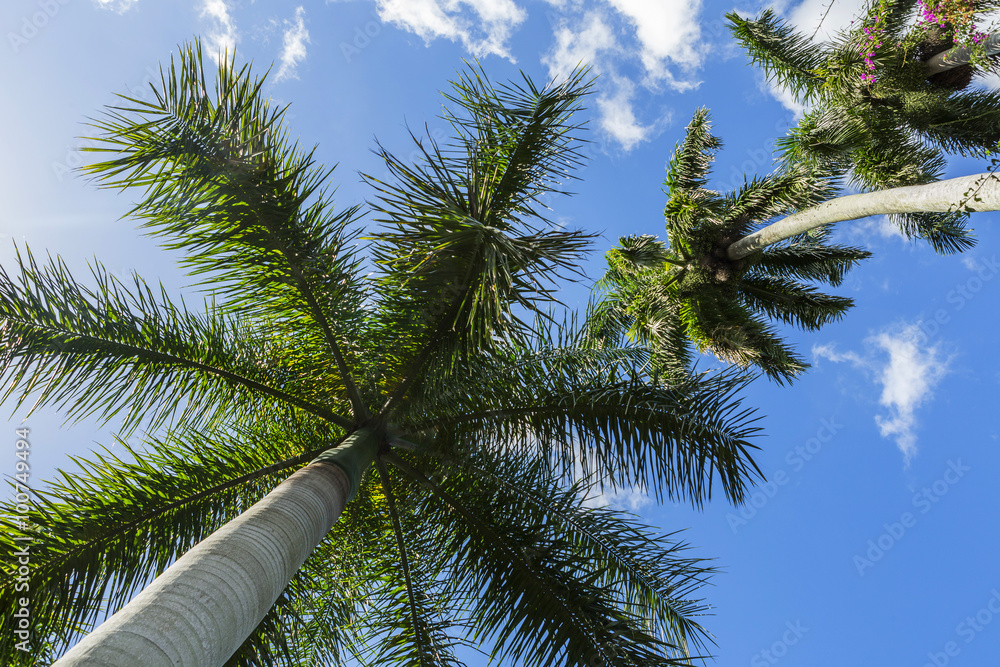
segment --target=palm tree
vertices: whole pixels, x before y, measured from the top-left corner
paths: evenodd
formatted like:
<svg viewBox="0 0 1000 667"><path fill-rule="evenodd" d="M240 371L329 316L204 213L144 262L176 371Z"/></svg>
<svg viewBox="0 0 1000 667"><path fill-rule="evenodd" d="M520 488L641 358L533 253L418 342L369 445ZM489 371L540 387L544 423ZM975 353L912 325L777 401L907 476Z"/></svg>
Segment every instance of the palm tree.
<svg viewBox="0 0 1000 667"><path fill-rule="evenodd" d="M590 86L583 71L540 90L529 81L494 88L475 68L458 77L449 96L454 143L416 142L423 158L413 166L380 149L395 182L373 179L382 229L369 237L377 271L368 277L352 243L361 234L358 208L335 211L324 190L331 174L287 138L281 116L261 95L264 80L222 58L213 96L196 43L169 64L151 102L127 98L94 123L108 159L88 169L103 186L143 192L132 213L185 256L184 264L209 292L204 311L190 310L136 276L127 285L95 265L91 281L76 281L59 258L42 264L23 251L17 272L0 271L0 371L11 399L63 407L70 418L123 416L119 455L109 449L38 492L29 508L4 507L2 602L13 611L29 585L31 629L22 637L12 613L0 620L0 652L11 666L54 658L105 614L114 614L55 664L326 665L353 656L364 664L457 665L456 648L492 641L492 656L528 665L688 664L707 636L695 619L706 607L690 595L710 571L672 536L662 537L618 512L584 509L575 479L644 487L659 497L704 502L717 476L728 499L740 503L756 470L747 439L757 430L733 394L745 380L731 374L691 377L669 383L648 376L649 350L606 338L598 346L572 318L555 321L552 282L578 265L589 236L545 227L536 210L540 197L557 190L579 160L574 115ZM30 544L30 569L19 572L18 551ZM141 426L143 446L128 444Z"/></svg>
<svg viewBox="0 0 1000 667"><path fill-rule="evenodd" d="M712 162L722 142L710 133L709 112L703 108L696 111L683 140L675 150L667 166L665 214L669 245L648 236L625 237L607 256L609 269L596 286L604 295L594 310L594 322L599 331L628 331L633 338L657 351L657 367L672 378L685 371L693 359L692 343L700 352L709 351L723 360L743 366L757 366L774 381L790 381L807 366L767 323L767 318L813 330L840 318L854 303L849 298L826 295L802 281L820 281L839 286L847 270L870 254L862 249L828 244L826 231L820 230L809 236L797 235L786 242L735 260L726 255L727 249L764 221L787 212L807 207L827 199L833 190L823 179L802 170L786 170L747 182L736 192L718 193L706 188Z"/></svg>
<svg viewBox="0 0 1000 667"><path fill-rule="evenodd" d="M850 180L863 190L870 191L934 182L942 176L946 153L983 157L996 148L1000 135L1000 93L992 90L967 90L974 70L971 64L928 77L926 61L936 54L950 51L954 61L961 57L941 34L912 27L916 0L896 0L884 6L874 2L864 20L829 44L817 44L766 9L756 20L746 20L733 13L727 15L736 39L745 47L751 60L762 67L770 80L791 91L799 103L811 107L802 120L777 144L786 165L807 165ZM907 236L926 238L939 253L955 252L970 248L974 242L965 226L968 217L961 209L948 212L894 213L891 218Z"/></svg>

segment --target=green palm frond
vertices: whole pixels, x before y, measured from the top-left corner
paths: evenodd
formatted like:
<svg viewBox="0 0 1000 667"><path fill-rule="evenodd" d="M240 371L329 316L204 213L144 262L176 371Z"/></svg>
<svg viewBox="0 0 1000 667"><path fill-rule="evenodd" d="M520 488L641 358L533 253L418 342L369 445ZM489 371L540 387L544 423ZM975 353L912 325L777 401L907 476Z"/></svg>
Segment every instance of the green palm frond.
<svg viewBox="0 0 1000 667"><path fill-rule="evenodd" d="M448 99L461 108L446 110L445 117L458 132L457 144L443 148L432 139L416 141L421 160L412 166L381 148L379 152L397 182L393 185L368 176L380 199L373 206L390 230L374 234L374 256L383 273L379 292L385 330L422 340L418 365L434 351L452 361L474 349L489 349L495 339L516 338L528 329L515 313L517 307L536 312L554 299L547 283L560 274L577 274L581 255L592 235L539 227L547 221L538 214L539 198L558 189L581 158L575 133L581 128L570 119L591 87L584 71L577 71L564 82L540 90L532 84L495 88L474 71L461 77Z"/></svg>
<svg viewBox="0 0 1000 667"><path fill-rule="evenodd" d="M820 47L794 29L789 23L779 18L772 9L766 9L754 20L745 19L735 12L728 12L725 17L730 23L730 29L736 39L748 53L752 63L761 67L769 79L799 96L805 102L817 96L823 83L819 71L827 60L827 56Z"/></svg>
<svg viewBox="0 0 1000 667"><path fill-rule="evenodd" d="M1000 139L1000 91L978 89L954 93L941 103L934 103L921 99L916 100L902 110L908 122L922 133L933 143L942 147L945 151L970 157L987 157L987 147L995 147Z"/></svg>
<svg viewBox="0 0 1000 667"><path fill-rule="evenodd" d="M795 325L807 330L818 331L823 325L838 320L854 305L854 301L849 298L823 294L813 287L801 284L788 279L770 276L756 278L747 276L743 281L743 300L747 307L756 312L764 313L772 319Z"/></svg>
<svg viewBox="0 0 1000 667"><path fill-rule="evenodd" d="M903 234L909 238L920 238L928 241L939 254L950 254L964 252L975 246L975 239L972 235L972 231L966 225L968 221L968 214L960 211L950 212L911 214L895 214L887 216L889 222L897 226Z"/></svg>
<svg viewBox="0 0 1000 667"><path fill-rule="evenodd" d="M123 106L109 108L103 119L91 123L99 133L92 151L114 154L112 158L84 168L105 188L144 190L144 197L131 212L156 234L170 239L165 245L186 252L183 263L193 275L206 275L204 283L231 308L265 314L285 331L311 330L328 345L327 353L338 368L355 410L366 411L351 377L354 351L346 343L363 323L361 307L365 294L351 244L357 234L349 231L359 207L335 213L326 191L330 172L314 164L313 155L290 142L282 125L285 109L274 109L260 91L265 79L254 79L247 65L237 70L234 60L220 62L214 96L209 96L199 42L182 49L179 60L161 73L160 87L153 86L154 102L122 97Z"/></svg>
<svg viewBox="0 0 1000 667"><path fill-rule="evenodd" d="M772 380L780 384L789 383L810 366L781 338L776 329L744 308L731 297L723 299L707 297L687 299L681 304L681 316L685 323L687 334L702 352L707 351L724 361L742 368L757 367Z"/></svg>
<svg viewBox="0 0 1000 667"><path fill-rule="evenodd" d="M73 473L65 472L45 490L36 490L26 522L37 528L31 531L33 637L39 641L60 639L65 643L73 633L89 626L102 611L116 612L152 576L158 575L176 558L257 501L286 476L335 442L336 434L324 423L274 413L269 420L224 435L189 430L170 433L164 439L147 437L141 451L119 440L120 453L107 449L89 459L73 459L80 469ZM13 574L17 570L16 535L22 532L12 518L3 518L3 582L0 586L0 599L13 605L18 595ZM13 634L6 625L9 619L1 621L0 655L9 655ZM8 502L5 517L16 516Z"/></svg>
<svg viewBox="0 0 1000 667"><path fill-rule="evenodd" d="M465 376L449 376L448 387L429 392L433 399L422 401L421 418L400 423L402 429L415 433L431 431L438 435L438 446L451 449L473 443L489 451L512 451L554 462L558 472L569 477L592 474L604 483L624 487L638 485L648 489L659 498L687 499L697 506L710 497L714 478L718 475L727 499L741 503L748 484L759 473L751 459L749 438L757 431L751 410L741 409L734 395L746 381L733 375L669 377L664 384L650 382L649 350L633 347L576 348L567 342L581 337L584 327L565 327L561 339L545 334L501 364L495 358L470 366ZM644 371L636 373L634 361L642 359Z"/></svg>
<svg viewBox="0 0 1000 667"><path fill-rule="evenodd" d="M665 185L668 198L664 213L668 221L667 231L674 249L681 253L685 248L675 240L688 236L692 225L705 225L714 222L714 205L718 194L705 188L715 154L721 147L721 141L710 133L709 113L707 108L698 108L686 129L685 139L677 146L668 163Z"/></svg>
<svg viewBox="0 0 1000 667"><path fill-rule="evenodd" d="M387 570L385 576L389 585L379 607L382 618L390 619L388 635L375 659L377 664L400 664L421 667L462 667L451 649L460 643L449 638L449 631L454 624L451 619L456 611L453 604L441 604L443 596L438 592L446 586L441 580L441 572L429 568L427 555L435 545L426 538L437 530L436 526L423 524L415 531L411 517L400 517L391 476L383 461L377 459L376 464L396 540L398 566ZM402 574L404 586L397 585ZM404 533L403 521L408 519L406 529Z"/></svg>
<svg viewBox="0 0 1000 667"><path fill-rule="evenodd" d="M761 252L747 258L747 276L772 276L782 278L825 282L835 287L840 285L849 270L871 256L870 252L857 247L828 244L829 230L825 229L804 238L790 240L786 243L770 246Z"/></svg>
<svg viewBox="0 0 1000 667"><path fill-rule="evenodd" d="M690 665L686 646L675 645L653 633L680 623L683 627L681 638L699 642L700 627L686 616L703 612L698 602L679 602L676 595L694 581L701 582L709 571L691 558L663 558L655 564L647 559L646 548L654 548L655 537L641 527L628 525L627 517L606 510L590 521L581 510L580 499L573 491L562 491L540 469L503 463L492 470L504 480L452 470L433 475L393 455L389 460L401 473L432 491L413 512L436 519L435 525L446 526L437 536L454 565L448 575L453 587L475 597L476 604L470 610L479 638L491 638L495 646L493 657L528 665L591 665L596 659L607 665ZM604 539L619 547L630 544L637 549L625 561L616 550L605 549Z"/></svg>
<svg viewBox="0 0 1000 667"><path fill-rule="evenodd" d="M595 338L608 345L615 345L625 338L650 350L652 372L667 378L684 379L693 362L692 345L679 318L676 287L683 274L684 264L671 256L665 243L653 236L644 235L619 238L619 246L605 253L609 268L595 284L592 291L601 298L592 300L588 307L588 323Z"/></svg>
<svg viewBox="0 0 1000 667"><path fill-rule="evenodd" d="M237 410L246 411L279 401L338 423L345 422L327 405L316 402L324 396L310 395L295 385L301 376L294 367L282 368L287 362L271 337L253 330L248 324L211 307L203 314L195 314L171 302L161 287L159 295L136 275L130 289L98 265L92 267L93 288L75 281L61 259L40 267L32 255L17 253L19 275L12 276L0 268L0 373L8 385L2 398L13 397L19 406L36 392L37 404L50 403L64 407L73 419L95 414L105 422L124 411L124 429L133 428L146 419L151 429L175 416L187 424L216 423Z"/></svg>
<svg viewBox="0 0 1000 667"><path fill-rule="evenodd" d="M619 586L626 608L639 617L644 617L653 634L664 639L666 643L683 651L704 649L709 635L694 619L708 612L702 601L685 599L715 571L698 559L686 556L687 545L674 539L674 534L656 535L647 528L635 524L633 516L610 508L581 507L578 496L584 489L579 485L569 490L559 488L541 466L520 465L515 467L479 456L475 461L463 461L461 467L466 474L473 474L506 496L510 495L555 519L562 529L575 535L577 547L589 553L593 562L601 562L606 569L604 584Z"/></svg>

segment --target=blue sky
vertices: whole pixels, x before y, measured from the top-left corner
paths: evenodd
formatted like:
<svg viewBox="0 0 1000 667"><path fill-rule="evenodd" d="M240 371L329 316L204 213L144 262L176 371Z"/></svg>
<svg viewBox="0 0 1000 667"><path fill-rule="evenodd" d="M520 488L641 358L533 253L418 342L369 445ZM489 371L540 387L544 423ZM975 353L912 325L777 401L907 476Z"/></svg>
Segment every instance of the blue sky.
<svg viewBox="0 0 1000 667"><path fill-rule="evenodd" d="M180 43L199 34L208 47L236 46L239 61L273 67L266 93L290 105L289 130L336 169L337 201L346 206L370 197L357 172L384 172L371 150L375 136L391 150L409 153L407 128L439 128L440 92L467 58L478 57L494 82L514 77L521 68L539 83L585 59L601 75L589 106L589 158L571 197L552 198L552 220L570 227L603 232L585 269L591 279L601 275L602 254L621 234L663 234L663 167L696 107L708 106L725 147L718 155L712 187L724 190L771 168L771 143L794 122L795 108L781 91L771 91L728 36L721 16L732 8L755 14L763 5L692 0L463 0L355 0L293 3L211 0L7 0L0 9L1 146L0 264L10 266L14 243L60 256L79 274L94 256L122 277L133 270L176 291L187 285L171 257L122 217L130 197L99 190L71 172L82 160L84 122L121 93L139 94ZM903 240L878 218L841 224L837 238L866 246L875 254L836 291L858 302L845 320L814 334L787 333L815 367L789 389L757 379L743 395L763 416L758 463L769 479L740 511L718 499L702 510L653 502L628 489L610 499L667 531L686 528L686 540L724 569L703 592L715 611L704 623L716 637L718 665L993 665L1000 654L1000 511L994 490L1000 469L998 409L1000 350L995 344L1000 296L1000 216L980 213L973 218L979 245L962 256L943 257ZM31 429L32 481L40 481L99 443L111 445L110 431L86 423L66 428L58 412L42 408L23 423ZM25 413L6 404L2 470L13 473L15 435ZM776 7L811 33L824 9L819 1ZM823 29L845 25L858 9L853 0L836 0ZM560 296L572 308L586 302L587 284L567 286ZM954 159L949 176L979 173L989 165Z"/></svg>

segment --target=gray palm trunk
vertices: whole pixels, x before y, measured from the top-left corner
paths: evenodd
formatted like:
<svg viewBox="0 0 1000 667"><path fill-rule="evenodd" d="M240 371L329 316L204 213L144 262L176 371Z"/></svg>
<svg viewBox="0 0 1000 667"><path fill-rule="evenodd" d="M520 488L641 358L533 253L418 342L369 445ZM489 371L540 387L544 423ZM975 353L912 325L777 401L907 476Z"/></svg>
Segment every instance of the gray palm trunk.
<svg viewBox="0 0 1000 667"><path fill-rule="evenodd" d="M875 192L843 196L795 213L742 238L727 247L727 256L732 260L741 259L765 247L824 225L872 216L903 213L944 212L959 210L974 211L1000 211L1000 177L990 172L919 185L894 188Z"/></svg>
<svg viewBox="0 0 1000 667"><path fill-rule="evenodd" d="M253 632L306 559L329 531L356 490L361 473L372 463L379 442L370 430L359 431L312 463L294 473L253 506L187 552L125 606L55 662L52 667L140 665L144 667L217 667L223 665Z"/></svg>
<svg viewBox="0 0 1000 667"><path fill-rule="evenodd" d="M925 75L930 76L968 63L972 53L972 48L957 46L935 55L925 63ZM1000 31L989 34L980 48L985 48L985 55L994 55L1000 53Z"/></svg>

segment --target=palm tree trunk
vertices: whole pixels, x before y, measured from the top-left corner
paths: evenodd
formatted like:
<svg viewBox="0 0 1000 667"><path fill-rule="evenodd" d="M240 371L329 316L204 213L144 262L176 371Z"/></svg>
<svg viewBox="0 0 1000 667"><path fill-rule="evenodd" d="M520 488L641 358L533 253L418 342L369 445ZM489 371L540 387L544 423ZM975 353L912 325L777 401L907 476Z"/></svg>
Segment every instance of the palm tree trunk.
<svg viewBox="0 0 1000 667"><path fill-rule="evenodd" d="M973 49L957 46L935 55L925 63L925 76L930 76L968 63ZM994 55L1000 52L1000 32L994 32L989 34L982 45L985 49L985 55Z"/></svg>
<svg viewBox="0 0 1000 667"><path fill-rule="evenodd" d="M1000 211L1000 178L990 172L919 185L895 188L874 192L839 197L791 215L740 239L727 247L727 256L733 260L741 259L767 246L827 224L857 219L875 215L903 213L944 212L957 210L980 211Z"/></svg>
<svg viewBox="0 0 1000 667"><path fill-rule="evenodd" d="M356 431L339 446L321 455L329 460L316 460L289 477L260 501L187 552L123 608L65 654L53 667L79 665L161 667L219 667L225 663L258 625L298 569L331 528L355 490L360 476L373 460L380 440L370 429ZM333 451L341 452L331 462L328 455Z"/></svg>

